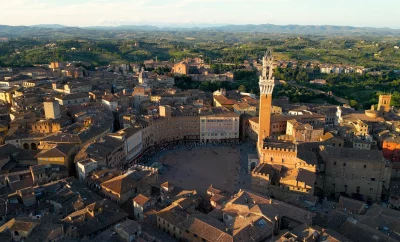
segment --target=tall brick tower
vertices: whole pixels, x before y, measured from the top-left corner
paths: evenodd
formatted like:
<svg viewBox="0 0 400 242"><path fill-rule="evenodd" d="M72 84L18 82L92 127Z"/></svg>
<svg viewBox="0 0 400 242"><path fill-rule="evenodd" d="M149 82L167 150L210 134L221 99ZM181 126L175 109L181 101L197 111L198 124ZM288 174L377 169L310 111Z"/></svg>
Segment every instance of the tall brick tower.
<svg viewBox="0 0 400 242"><path fill-rule="evenodd" d="M263 58L263 66L262 73L259 79L260 95L259 120L259 130L258 141L257 145L259 151L262 150L263 143L263 139L270 136L270 124L272 104L272 95L274 87L273 66L273 58L271 50L268 50Z"/></svg>

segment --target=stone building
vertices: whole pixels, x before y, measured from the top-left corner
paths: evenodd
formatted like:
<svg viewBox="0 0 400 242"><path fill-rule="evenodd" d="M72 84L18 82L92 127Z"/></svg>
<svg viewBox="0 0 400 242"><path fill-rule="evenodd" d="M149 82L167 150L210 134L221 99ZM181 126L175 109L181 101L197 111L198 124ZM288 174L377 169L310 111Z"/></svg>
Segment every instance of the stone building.
<svg viewBox="0 0 400 242"><path fill-rule="evenodd" d="M184 141L198 141L200 136L200 119L198 114L195 109L187 107L173 108L167 105L168 106L160 106L158 115L149 115L145 117L145 120L141 120L143 145L143 150L145 150L152 146L159 145L169 142Z"/></svg>
<svg viewBox="0 0 400 242"><path fill-rule="evenodd" d="M174 65L172 70L175 75L188 75L189 73L189 66L187 62L183 61L181 62L180 62Z"/></svg>
<svg viewBox="0 0 400 242"><path fill-rule="evenodd" d="M400 160L400 137L391 137L384 139L382 143L382 151L385 158L391 161L395 162L399 162Z"/></svg>
<svg viewBox="0 0 400 242"><path fill-rule="evenodd" d="M68 94L59 96L54 99L59 102L60 105L67 106L79 104L86 103L90 101L90 98L88 93L75 93L71 94Z"/></svg>
<svg viewBox="0 0 400 242"><path fill-rule="evenodd" d="M223 141L234 141L239 139L239 115L223 107L214 107L200 113L200 139L202 142Z"/></svg>
<svg viewBox="0 0 400 242"><path fill-rule="evenodd" d="M64 123L70 123L70 120L64 119L66 120L57 119L59 120L41 120L31 125L32 132L34 132L46 134L56 133L56 132L60 131L61 127Z"/></svg>
<svg viewBox="0 0 400 242"><path fill-rule="evenodd" d="M38 163L40 165L49 165L54 164L66 166L70 172L74 165L73 162L73 156L76 152L77 151L77 147L75 145L71 144L62 144L55 146L52 148L46 150L42 150L36 157L37 157Z"/></svg>
<svg viewBox="0 0 400 242"><path fill-rule="evenodd" d="M251 173L252 189L260 194L273 195L276 197L281 197L285 194L292 193L314 195L316 183L316 173L318 164L316 155L312 152L304 149L298 150L297 145L289 141L281 141L265 140L264 146L260 158L260 164L257 165Z"/></svg>
<svg viewBox="0 0 400 242"><path fill-rule="evenodd" d="M113 178L100 184L101 188L101 193L106 197L115 202L119 204L123 204L129 199L138 195L141 194L149 196L151 193L151 186L148 184L155 184L158 180L158 169L137 166L132 170L130 170L126 173L122 175Z"/></svg>
<svg viewBox="0 0 400 242"><path fill-rule="evenodd" d="M294 138L295 141L310 142L314 142L319 141L320 137L324 134L324 130L323 126L317 125L313 125L313 126L307 123L304 124L293 119L294 120L291 120L287 121L287 126L286 134L289 135Z"/></svg>
<svg viewBox="0 0 400 242"><path fill-rule="evenodd" d="M388 113L391 109L390 102L391 104L391 95L379 95L378 110L381 114Z"/></svg>
<svg viewBox="0 0 400 242"><path fill-rule="evenodd" d="M257 141L258 137L258 133L259 127L258 123L259 121L258 117L253 117L249 119L248 120L245 125L245 136L249 138L255 142Z"/></svg>
<svg viewBox="0 0 400 242"><path fill-rule="evenodd" d="M29 237L29 236L33 231L40 223L40 221L36 219L33 219L29 217L18 217L10 220L6 223L1 226L0 229L0 233L10 229L11 232L13 241L24 241L24 239Z"/></svg>
<svg viewBox="0 0 400 242"><path fill-rule="evenodd" d="M365 150L328 146L320 146L320 154L325 166L324 195L337 197L341 194L346 194L365 201L379 201L384 193L382 192L389 188L391 173L391 168L388 162L384 158L381 151L377 150Z"/></svg>
<svg viewBox="0 0 400 242"><path fill-rule="evenodd" d="M143 150L142 127L139 125L135 125L134 127L126 128L119 131L115 133L109 134L109 135L113 137L124 141L124 147L126 159L129 163L130 162L135 159L141 154Z"/></svg>
<svg viewBox="0 0 400 242"><path fill-rule="evenodd" d="M354 131L355 135L360 136L367 136L369 133L369 128L368 124L362 121L363 120L358 120L355 124L354 122L355 133Z"/></svg>

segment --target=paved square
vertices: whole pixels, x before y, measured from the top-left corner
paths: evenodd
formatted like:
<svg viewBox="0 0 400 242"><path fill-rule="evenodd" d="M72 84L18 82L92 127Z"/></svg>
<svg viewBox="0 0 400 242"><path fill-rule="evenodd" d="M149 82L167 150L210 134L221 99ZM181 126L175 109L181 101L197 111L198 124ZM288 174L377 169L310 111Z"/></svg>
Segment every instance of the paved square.
<svg viewBox="0 0 400 242"><path fill-rule="evenodd" d="M180 150L174 151L157 160L165 165L163 174L158 175L160 183L167 181L171 182L180 187L190 190L194 189L203 194L211 184L217 188L232 192L234 188L240 170L240 149L237 147L203 147L190 150Z"/></svg>

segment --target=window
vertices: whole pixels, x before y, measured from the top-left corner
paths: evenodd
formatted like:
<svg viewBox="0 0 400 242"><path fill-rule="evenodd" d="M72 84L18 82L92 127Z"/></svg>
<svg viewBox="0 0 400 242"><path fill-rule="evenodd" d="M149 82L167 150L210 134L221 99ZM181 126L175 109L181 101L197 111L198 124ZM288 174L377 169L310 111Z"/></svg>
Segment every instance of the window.
<svg viewBox="0 0 400 242"><path fill-rule="evenodd" d="M344 168L346 165L346 163L343 163Z"/></svg>
<svg viewBox="0 0 400 242"><path fill-rule="evenodd" d="M188 229L187 231L186 229L186 233L189 233Z"/></svg>
<svg viewBox="0 0 400 242"><path fill-rule="evenodd" d="M375 178L373 177L372 176L371 181L375 181Z"/></svg>
<svg viewBox="0 0 400 242"><path fill-rule="evenodd" d="M366 168L366 165L364 165L364 168Z"/></svg>
<svg viewBox="0 0 400 242"><path fill-rule="evenodd" d="M357 187L356 190L357 193L360 193L360 187Z"/></svg>
<svg viewBox="0 0 400 242"><path fill-rule="evenodd" d="M335 165L338 163L334 162L334 166Z"/></svg>

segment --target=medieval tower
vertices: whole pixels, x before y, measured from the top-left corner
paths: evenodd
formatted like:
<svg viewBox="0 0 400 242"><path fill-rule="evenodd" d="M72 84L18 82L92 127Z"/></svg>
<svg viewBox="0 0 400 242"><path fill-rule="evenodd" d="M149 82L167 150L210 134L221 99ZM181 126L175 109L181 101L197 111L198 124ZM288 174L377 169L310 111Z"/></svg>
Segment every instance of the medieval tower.
<svg viewBox="0 0 400 242"><path fill-rule="evenodd" d="M378 111L381 112L386 113L390 111L391 95L386 94L381 94L380 96L379 94Z"/></svg>
<svg viewBox="0 0 400 242"><path fill-rule="evenodd" d="M273 66L273 58L271 50L268 50L263 58L263 66L262 73L259 79L260 95L259 121L259 130L258 141L257 146L259 151L262 150L263 142L265 138L270 136L270 128L272 104L272 95L274 87Z"/></svg>

